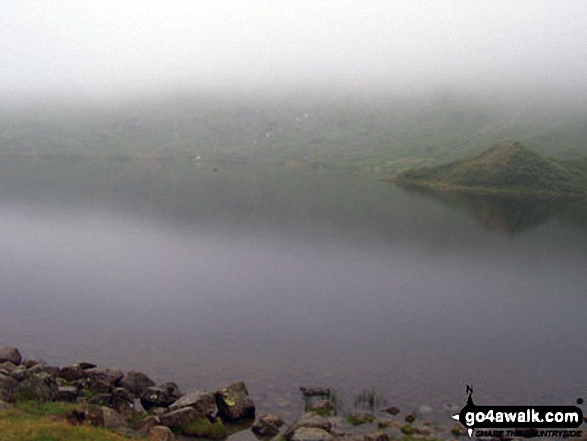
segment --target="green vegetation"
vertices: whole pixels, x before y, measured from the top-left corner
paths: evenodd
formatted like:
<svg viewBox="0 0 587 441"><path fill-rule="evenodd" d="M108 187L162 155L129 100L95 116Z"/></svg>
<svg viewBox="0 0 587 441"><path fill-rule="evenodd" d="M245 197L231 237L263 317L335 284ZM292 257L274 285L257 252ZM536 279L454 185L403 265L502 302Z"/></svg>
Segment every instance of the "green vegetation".
<svg viewBox="0 0 587 441"><path fill-rule="evenodd" d="M69 405L62 403L49 403L43 404L27 402L28 403L20 403L12 409L0 411L0 432L2 439L18 441L121 441L129 439L103 428L88 426L73 426L66 422L62 416L69 411Z"/></svg>
<svg viewBox="0 0 587 441"><path fill-rule="evenodd" d="M354 399L354 404L355 408L366 409L373 411L378 407L387 404L386 399L373 388L371 389L365 389L360 392Z"/></svg>
<svg viewBox="0 0 587 441"><path fill-rule="evenodd" d="M458 191L472 193L493 194L528 197L568 197L583 198L587 196L587 160L563 161L543 156L526 148L519 143L500 143L482 153L442 165L405 170L391 180L403 186L428 187L445 191Z"/></svg>
<svg viewBox="0 0 587 441"><path fill-rule="evenodd" d="M175 431L185 435L200 437L211 439L222 439L228 436L227 428L223 425L221 421L210 422L207 418L202 418L193 420L173 429Z"/></svg>
<svg viewBox="0 0 587 441"><path fill-rule="evenodd" d="M375 417L373 415L367 414L356 413L352 413L348 415L347 414L346 421L349 423L353 425L359 425L372 422L375 421Z"/></svg>

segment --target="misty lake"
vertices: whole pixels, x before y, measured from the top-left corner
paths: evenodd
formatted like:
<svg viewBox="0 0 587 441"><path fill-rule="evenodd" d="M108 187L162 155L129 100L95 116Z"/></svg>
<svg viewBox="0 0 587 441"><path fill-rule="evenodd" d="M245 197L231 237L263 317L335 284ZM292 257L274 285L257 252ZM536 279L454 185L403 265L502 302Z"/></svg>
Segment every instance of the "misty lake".
<svg viewBox="0 0 587 441"><path fill-rule="evenodd" d="M587 391L587 268L587 210L585 202L512 201L451 195L438 196L401 189L374 176L321 170L294 170L282 166L218 165L176 161L134 161L10 159L0 161L0 345L17 345L25 356L36 356L59 366L86 359L104 366L141 369L158 381L177 381L184 390L217 388L235 379L244 379L260 412L275 410L285 417L301 408L300 386L334 387L348 410L359 391L373 388L392 405L408 409L427 404L443 414L443 403L465 403L465 384L473 383L478 404L573 403Z"/></svg>

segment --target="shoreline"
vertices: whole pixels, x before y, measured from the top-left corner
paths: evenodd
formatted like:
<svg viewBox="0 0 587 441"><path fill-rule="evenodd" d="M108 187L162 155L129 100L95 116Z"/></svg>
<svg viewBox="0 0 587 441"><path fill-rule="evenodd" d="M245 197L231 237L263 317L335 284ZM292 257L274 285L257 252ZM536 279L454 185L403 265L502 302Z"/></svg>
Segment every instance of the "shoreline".
<svg viewBox="0 0 587 441"><path fill-rule="evenodd" d="M60 367L47 365L43 360L22 357L18 348L8 346L0 349L0 415L7 419L35 415L40 425L47 418L73 430L77 427L89 427L104 428L123 436L146 439L153 433L167 434L172 439L233 439L237 440L274 439L299 441L312 437L326 440L369 441L409 438L432 439L455 439L465 433L458 425L442 424L430 419L432 409L421 406L422 412L403 412L398 407L378 408L374 396L365 396L363 404L342 415L335 391L325 388L300 387L300 399L305 402L304 410L292 420L284 421L276 414L257 415L254 402L243 381L237 381L214 391L193 391L184 393L172 380L158 385L145 374L136 370L124 372L117 368L99 367L89 362L80 362Z"/></svg>

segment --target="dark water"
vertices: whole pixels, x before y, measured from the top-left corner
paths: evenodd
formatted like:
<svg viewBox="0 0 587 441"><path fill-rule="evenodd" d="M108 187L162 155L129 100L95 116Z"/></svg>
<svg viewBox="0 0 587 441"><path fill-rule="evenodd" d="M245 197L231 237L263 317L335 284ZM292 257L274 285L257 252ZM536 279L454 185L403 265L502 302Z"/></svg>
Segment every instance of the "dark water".
<svg viewBox="0 0 587 441"><path fill-rule="evenodd" d="M465 401L465 383L474 384L477 403L572 403L587 392L587 210L584 202L517 201L408 192L369 176L244 165L222 166L214 173L211 165L152 161L104 162L3 159L0 164L0 345L15 344L25 353L61 365L85 359L107 366L142 369L158 381L175 380L185 389L212 389L238 378L244 379L261 411L275 410L286 417L302 405L297 388L303 384L334 387L348 409L360 390L374 388L388 403L410 408L426 403L441 411L443 403Z"/></svg>

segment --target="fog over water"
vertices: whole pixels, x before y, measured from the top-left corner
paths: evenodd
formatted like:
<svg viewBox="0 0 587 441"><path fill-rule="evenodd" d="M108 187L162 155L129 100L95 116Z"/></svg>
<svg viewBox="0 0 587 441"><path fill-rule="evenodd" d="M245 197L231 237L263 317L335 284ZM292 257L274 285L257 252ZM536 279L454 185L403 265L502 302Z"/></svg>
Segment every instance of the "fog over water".
<svg viewBox="0 0 587 441"><path fill-rule="evenodd" d="M318 1L273 2L268 0L238 1L106 1L81 2L62 0L43 2L6 0L0 6L0 52L2 95L66 93L73 96L97 96L127 93L151 93L173 89L253 90L263 92L303 87L375 88L382 87L400 91L449 86L479 89L494 87L584 88L584 79L587 75L587 29L584 25L587 7L584 1L467 1L400 1L396 2Z"/></svg>

